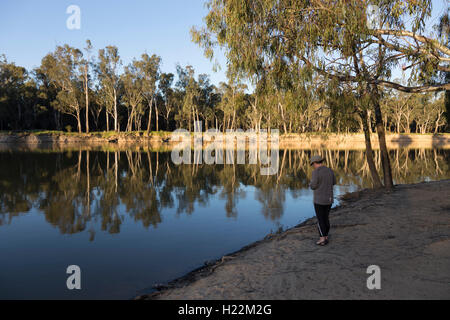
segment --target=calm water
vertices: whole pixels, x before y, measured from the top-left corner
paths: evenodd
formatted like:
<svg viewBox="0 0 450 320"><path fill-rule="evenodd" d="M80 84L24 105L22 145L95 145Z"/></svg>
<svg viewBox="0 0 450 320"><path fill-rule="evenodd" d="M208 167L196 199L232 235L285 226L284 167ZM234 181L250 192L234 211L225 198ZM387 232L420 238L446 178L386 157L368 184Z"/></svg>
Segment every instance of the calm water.
<svg viewBox="0 0 450 320"><path fill-rule="evenodd" d="M166 282L180 276L210 260L234 251L279 229L291 227L314 215L311 191L306 187L312 170L307 163L311 150L280 150L278 175L260 176L260 165L173 165L169 152L133 151L98 151L76 150L68 152L47 152L1 151L0 159L0 299L32 298L87 298L128 299L140 294L150 292L153 284ZM450 178L450 150L422 150L400 149L391 151L392 167L396 183L409 183ZM370 186L368 167L362 151L321 150L336 173L338 185L335 189L336 195ZM81 267L82 289L70 291L66 287L66 267L74 264Z"/></svg>

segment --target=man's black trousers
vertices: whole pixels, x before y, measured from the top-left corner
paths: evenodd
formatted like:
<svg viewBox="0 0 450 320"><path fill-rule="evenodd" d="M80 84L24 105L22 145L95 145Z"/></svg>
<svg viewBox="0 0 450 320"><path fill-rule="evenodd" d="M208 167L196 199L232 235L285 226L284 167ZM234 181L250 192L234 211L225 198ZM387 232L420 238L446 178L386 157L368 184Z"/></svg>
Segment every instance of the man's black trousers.
<svg viewBox="0 0 450 320"><path fill-rule="evenodd" d="M329 217L329 213L331 208L331 205L322 205L314 203L314 206L318 223L318 229L320 237L327 237L330 229Z"/></svg>

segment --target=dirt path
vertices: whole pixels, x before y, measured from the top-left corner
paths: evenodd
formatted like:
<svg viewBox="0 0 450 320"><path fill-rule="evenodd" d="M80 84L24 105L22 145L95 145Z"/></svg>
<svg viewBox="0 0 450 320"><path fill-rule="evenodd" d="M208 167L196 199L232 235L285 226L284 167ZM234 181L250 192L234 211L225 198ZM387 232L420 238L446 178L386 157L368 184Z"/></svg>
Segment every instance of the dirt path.
<svg viewBox="0 0 450 320"><path fill-rule="evenodd" d="M367 191L362 192L357 200L350 201L331 212L330 245L321 248L314 244L317 234L314 217L303 224L278 235L267 238L223 259L214 265L207 266L171 283L169 287L155 294L140 298L179 299L450 299L450 180L435 182L397 186L395 191L390 193ZM367 276L366 270L369 265L378 265L381 269L381 290L368 290L366 286Z"/></svg>

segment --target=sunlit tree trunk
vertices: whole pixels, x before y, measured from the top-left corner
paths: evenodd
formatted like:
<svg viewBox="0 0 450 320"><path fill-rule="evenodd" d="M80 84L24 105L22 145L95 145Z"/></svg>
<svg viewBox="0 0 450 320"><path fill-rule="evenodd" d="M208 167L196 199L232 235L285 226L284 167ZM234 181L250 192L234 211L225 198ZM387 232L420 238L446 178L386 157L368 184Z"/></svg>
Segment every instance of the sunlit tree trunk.
<svg viewBox="0 0 450 320"><path fill-rule="evenodd" d="M156 122L156 130L158 133L159 129L159 114L157 100L155 103L155 114L156 120L155 118Z"/></svg>
<svg viewBox="0 0 450 320"><path fill-rule="evenodd" d="M76 111L77 124L78 128L78 132L81 133L82 129L81 128L80 113L80 109L79 106L77 106Z"/></svg>
<svg viewBox="0 0 450 320"><path fill-rule="evenodd" d="M88 83L88 74L87 63L85 66L84 81L85 99L85 107L86 105L85 111L86 133L89 133L89 102Z"/></svg>
<svg viewBox="0 0 450 320"><path fill-rule="evenodd" d="M114 130L117 132L121 131L120 130L118 122L117 102L117 93L115 87L114 90Z"/></svg>
<svg viewBox="0 0 450 320"><path fill-rule="evenodd" d="M150 100L149 107L149 114L147 128L147 136L150 133L151 127L152 112L153 98Z"/></svg>

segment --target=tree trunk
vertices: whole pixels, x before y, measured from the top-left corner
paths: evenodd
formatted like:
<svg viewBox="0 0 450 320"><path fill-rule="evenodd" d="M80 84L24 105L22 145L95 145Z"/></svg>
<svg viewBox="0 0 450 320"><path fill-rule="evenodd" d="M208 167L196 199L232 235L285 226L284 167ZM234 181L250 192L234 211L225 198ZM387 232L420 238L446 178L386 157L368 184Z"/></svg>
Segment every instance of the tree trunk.
<svg viewBox="0 0 450 320"><path fill-rule="evenodd" d="M200 122L199 118L199 114L197 109L195 109L195 119L193 119L197 122L198 126ZM201 130L200 129L197 125L197 130ZM194 130L195 132L195 129Z"/></svg>
<svg viewBox="0 0 450 320"><path fill-rule="evenodd" d="M158 112L157 100L156 100L155 104L155 108L156 124L156 130L158 133L159 129L159 124L158 126L159 118L158 114L159 110Z"/></svg>
<svg viewBox="0 0 450 320"><path fill-rule="evenodd" d="M381 188L382 184L379 176L377 171L373 156L373 152L371 142L371 131L369 127L369 118L366 110L359 112L362 122L363 130L365 139L366 151L366 156L372 178L374 188Z"/></svg>
<svg viewBox="0 0 450 320"><path fill-rule="evenodd" d="M284 114L283 106L280 102L279 104L279 108L280 106L282 120L283 124L284 131L285 135L287 133L287 129L286 122Z"/></svg>
<svg viewBox="0 0 450 320"><path fill-rule="evenodd" d="M237 110L233 109L233 116L231 125L231 129L233 130L235 126L236 111Z"/></svg>
<svg viewBox="0 0 450 320"><path fill-rule="evenodd" d="M133 128L133 120L135 117L135 106L131 106L131 110L128 116L127 126L126 131L131 132Z"/></svg>
<svg viewBox="0 0 450 320"><path fill-rule="evenodd" d="M54 119L56 130L60 130L61 126L60 125L59 116L59 112L56 110L55 109L53 113L54 115Z"/></svg>
<svg viewBox="0 0 450 320"><path fill-rule="evenodd" d="M89 133L89 105L88 88L88 83L87 66L85 66L85 93L86 111L85 115L86 121L86 133Z"/></svg>
<svg viewBox="0 0 450 320"><path fill-rule="evenodd" d="M393 184L391 168L389 157L389 154L387 149L385 133L382 118L382 114L380 106L379 99L378 89L375 85L371 95L374 106L376 129L377 131L380 149L381 160L382 162L384 186L387 189L393 189Z"/></svg>
<svg viewBox="0 0 450 320"><path fill-rule="evenodd" d="M18 103L18 120L16 122L16 130L24 129L19 125L23 122L21 121L22 115L22 110L21 105L22 104Z"/></svg>
<svg viewBox="0 0 450 320"><path fill-rule="evenodd" d="M435 128L434 133L437 134L438 132L440 119L442 114L443 113L439 112L438 117L435 123Z"/></svg>
<svg viewBox="0 0 450 320"><path fill-rule="evenodd" d="M80 108L78 107L76 111L77 124L78 128L78 132L81 133L82 129L81 128L80 113Z"/></svg>
<svg viewBox="0 0 450 320"><path fill-rule="evenodd" d="M147 129L147 136L150 132L151 126L152 110L153 98L152 98L149 104L149 115Z"/></svg>
<svg viewBox="0 0 450 320"><path fill-rule="evenodd" d="M114 129L117 133L119 131L118 128L118 121L117 104L117 100L116 89L114 89Z"/></svg>

